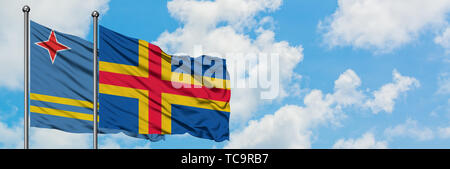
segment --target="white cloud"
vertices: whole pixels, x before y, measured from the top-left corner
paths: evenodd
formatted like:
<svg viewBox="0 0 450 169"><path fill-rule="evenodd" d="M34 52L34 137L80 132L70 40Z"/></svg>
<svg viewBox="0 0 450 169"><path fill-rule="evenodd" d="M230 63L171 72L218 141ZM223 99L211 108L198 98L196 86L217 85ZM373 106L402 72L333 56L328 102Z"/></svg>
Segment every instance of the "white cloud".
<svg viewBox="0 0 450 169"><path fill-rule="evenodd" d="M333 148L338 149L383 149L388 148L388 145L387 141L377 141L374 136L373 133L367 132L359 138L355 139L349 138L351 139L339 139L333 146Z"/></svg>
<svg viewBox="0 0 450 169"><path fill-rule="evenodd" d="M353 46L356 48L373 49L379 52L386 52L408 43L417 38L420 33L427 29L444 27L447 24L446 17L450 10L450 1L446 0L430 0L426 1L420 0L351 0L338 0L338 7L334 14L333 14L323 21L319 23L319 29L325 30L324 39L327 44L332 47L339 46ZM445 43L445 41L440 42Z"/></svg>
<svg viewBox="0 0 450 169"><path fill-rule="evenodd" d="M383 111L390 113L393 111L393 108L395 104L395 99L397 99L400 94L405 92L415 87L419 87L420 85L419 81L416 79L412 77L402 76L398 71L394 69L392 75L393 73L393 82L382 86L379 90L373 92L374 99L370 99L365 102L365 106L371 109L373 113L377 114L378 112Z"/></svg>
<svg viewBox="0 0 450 169"><path fill-rule="evenodd" d="M57 30L63 32L83 37L87 35L90 28L91 20L91 13L93 10L97 10L103 15L108 9L108 0L85 1L83 0L61 1L57 0L41 0L39 1L23 0L18 1L0 1L0 22L5 24L0 24L0 51L3 51L0 55L0 87L6 87L10 89L19 89L22 87L23 79L23 14L22 9L23 5L27 4L31 7L30 18L35 21Z"/></svg>
<svg viewBox="0 0 450 169"><path fill-rule="evenodd" d="M231 134L231 139L225 147L226 148L310 148L311 144L310 138L313 133L308 129L315 123L319 122L331 113L331 109L328 107L329 103L327 103L323 100L321 91L313 90L305 99L305 103L307 99L317 101L316 103L322 105L314 105L313 108L306 108L293 105L287 105L281 108L276 112L274 114L266 115L260 120L251 120L246 128L239 132ZM318 109L311 112L314 107Z"/></svg>
<svg viewBox="0 0 450 169"><path fill-rule="evenodd" d="M448 73L442 73L438 78L438 88L437 93L440 94L450 94L450 74Z"/></svg>
<svg viewBox="0 0 450 169"><path fill-rule="evenodd" d="M335 92L333 95L333 97L338 104L346 106L347 105L358 104L362 103L361 102L365 97L361 90L355 90L361 85L361 81L360 79L353 70L349 69L341 75L335 82L335 89L334 87Z"/></svg>
<svg viewBox="0 0 450 169"><path fill-rule="evenodd" d="M442 34L437 36L438 37L435 37L434 41L435 43L441 45L445 50L446 48L446 53L450 53L450 27L447 27L443 32Z"/></svg>
<svg viewBox="0 0 450 169"><path fill-rule="evenodd" d="M417 121L411 119L407 119L405 123L397 125L398 126L387 128L385 131L385 135L389 138L391 139L395 137L407 137L422 141L430 140L434 138L434 134L433 130L427 127L422 127L418 126Z"/></svg>
<svg viewBox="0 0 450 169"><path fill-rule="evenodd" d="M17 125L15 126L8 126L7 124L3 123L0 120L0 136L1 134L0 141L0 145L2 145L0 148L23 148L23 128Z"/></svg>
<svg viewBox="0 0 450 169"><path fill-rule="evenodd" d="M279 71L281 86L278 99L286 97L289 90L289 83L295 67L303 58L303 49L301 45L295 46L290 45L287 41L275 41L275 34L270 28L273 22L270 16L262 17L262 19L257 19L256 15L268 13L277 10L280 6L283 0L226 0L206 1L184 0L168 1L168 9L170 14L183 23L182 27L177 28L174 32L164 32L160 36L154 43L159 46L168 53L174 54L181 53L198 56L194 54L194 46L201 46L204 54L222 57L226 57L230 60L235 60L244 58L251 59L257 58L259 53L275 53L279 54L280 60L280 65L284 66ZM248 88L244 89L232 88L231 103L232 121L237 122L244 122L252 116L251 113L257 110L260 104L266 102L260 99L261 88L250 89ZM231 79L238 83L242 83L257 76L257 74L268 74L271 70L263 65L257 64L247 70L237 70L236 75L230 72ZM231 62L227 62L228 70L234 70L238 66ZM254 39L247 34L252 32L255 34ZM263 28L269 23L269 29Z"/></svg>
<svg viewBox="0 0 450 169"><path fill-rule="evenodd" d="M413 86L418 86L419 82L414 78L402 76L395 69L393 72L393 83L389 83L382 86L380 90L374 92L374 99L368 99L359 88L362 82L353 70L349 69L342 73L334 83L334 89L333 93L323 95L321 90L312 90L304 97L304 106L288 105L283 106L273 114L268 114L258 120L251 120L247 126L232 133L230 141L224 148L310 148L313 134L313 129L321 125L330 124L339 126L341 119L347 116L342 110L352 106L359 107L364 107L369 106L373 111L378 112L382 110L392 112L395 100L400 93L408 91ZM343 148L373 146L370 148L386 148L388 144L384 141L376 141L370 133L362 136L362 138L346 140L342 139L335 144L335 147ZM421 138L427 137L426 131L422 133L418 130L412 130L408 129L407 132L413 133ZM403 131L402 126L394 129L396 130L386 132L394 135Z"/></svg>
<svg viewBox="0 0 450 169"><path fill-rule="evenodd" d="M187 25L192 26L196 25L199 28L214 28L218 22L228 22L230 25L239 27L244 26L248 26L255 23L254 17L258 12L271 11L278 9L282 2L282 0L224 0L206 1L184 0L174 0L167 3L170 14Z"/></svg>
<svg viewBox="0 0 450 169"><path fill-rule="evenodd" d="M447 139L448 138L450 138L450 127L440 127L439 129L438 127L438 131L439 137Z"/></svg>
<svg viewBox="0 0 450 169"><path fill-rule="evenodd" d="M92 148L92 134L86 134L70 133L54 129L36 128L32 127L30 130L30 148L51 149L87 149Z"/></svg>
<svg viewBox="0 0 450 169"><path fill-rule="evenodd" d="M316 127L323 124L338 124L340 119L345 116L340 109L357 103L357 98L362 97L357 90L361 83L359 77L350 69L340 75L335 82L335 88L334 93L323 95L321 90L313 90L304 97L304 106L288 105L284 106L273 114L269 114L258 120L253 120L249 122L248 126L243 129L231 134L231 138L225 148L310 148L311 144L312 128Z"/></svg>

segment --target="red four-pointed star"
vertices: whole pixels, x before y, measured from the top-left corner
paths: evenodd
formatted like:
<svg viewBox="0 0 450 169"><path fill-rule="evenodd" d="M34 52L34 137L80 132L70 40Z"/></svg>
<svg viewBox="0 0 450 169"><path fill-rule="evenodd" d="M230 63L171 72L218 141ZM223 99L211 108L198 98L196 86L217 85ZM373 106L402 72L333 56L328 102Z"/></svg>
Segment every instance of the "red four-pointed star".
<svg viewBox="0 0 450 169"><path fill-rule="evenodd" d="M47 49L48 53L49 53L52 64L53 64L56 57L57 52L62 50L66 50L70 49L70 48L58 42L55 35L54 31L52 30L48 40L46 41L39 42L35 43L35 44L40 46L46 49Z"/></svg>

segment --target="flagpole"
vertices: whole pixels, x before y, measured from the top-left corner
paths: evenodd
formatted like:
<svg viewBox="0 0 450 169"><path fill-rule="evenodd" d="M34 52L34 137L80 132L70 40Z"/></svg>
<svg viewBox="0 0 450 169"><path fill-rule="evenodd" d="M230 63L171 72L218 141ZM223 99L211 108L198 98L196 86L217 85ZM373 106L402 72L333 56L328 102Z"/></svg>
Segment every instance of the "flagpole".
<svg viewBox="0 0 450 169"><path fill-rule="evenodd" d="M97 39L98 35L98 20L99 14L96 10L92 12L93 22L93 46L94 44L93 52L94 62L93 71L94 69L93 77L94 81L93 85L94 89L93 108L94 115L93 122L94 120L93 143L93 147L94 149L98 149L98 122L97 124L98 118L97 120L98 116L97 98L98 94L97 83L97 66L98 46Z"/></svg>
<svg viewBox="0 0 450 169"><path fill-rule="evenodd" d="M29 119L29 15L30 7L26 5L22 7L22 11L24 12L24 149L29 149Z"/></svg>

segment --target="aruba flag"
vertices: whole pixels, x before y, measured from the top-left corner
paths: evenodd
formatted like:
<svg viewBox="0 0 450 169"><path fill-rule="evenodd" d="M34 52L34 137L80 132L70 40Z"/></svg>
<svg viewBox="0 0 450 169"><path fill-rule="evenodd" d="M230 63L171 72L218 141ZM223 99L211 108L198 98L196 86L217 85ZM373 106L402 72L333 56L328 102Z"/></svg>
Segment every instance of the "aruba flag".
<svg viewBox="0 0 450 169"><path fill-rule="evenodd" d="M92 84L93 84L92 71L93 64L92 51L93 47L92 43L78 37L58 32L32 21L30 23L30 119L32 127L50 128L57 129L69 132L82 133L93 132L92 94L93 90Z"/></svg>
<svg viewBox="0 0 450 169"><path fill-rule="evenodd" d="M229 139L230 94L228 72L227 74L225 59L207 56L202 56L195 58L187 56L174 56L164 53L159 47L145 41L128 37L115 32L100 25L99 58L99 100L100 106L99 113L102 119L99 123L99 127L120 129L141 134L181 134L188 133L197 137L221 141Z"/></svg>
<svg viewBox="0 0 450 169"><path fill-rule="evenodd" d="M35 22L31 21L30 25L30 125L33 127L57 129L67 132L76 133L93 133L93 127L93 44L79 37L59 32L46 27ZM113 129L99 128L99 133L114 133L123 132L130 136L149 139L151 141L157 141L163 139L164 135L140 135L118 129ZM99 116L99 122L103 120L102 116Z"/></svg>

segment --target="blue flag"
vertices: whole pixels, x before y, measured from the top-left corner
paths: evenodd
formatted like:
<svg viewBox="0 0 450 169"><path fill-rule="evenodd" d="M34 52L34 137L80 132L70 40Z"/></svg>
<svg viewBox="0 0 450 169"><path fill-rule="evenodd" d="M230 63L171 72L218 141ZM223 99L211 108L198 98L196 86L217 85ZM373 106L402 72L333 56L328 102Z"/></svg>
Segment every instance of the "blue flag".
<svg viewBox="0 0 450 169"><path fill-rule="evenodd" d="M30 118L32 127L48 128L60 130L73 133L93 133L93 77L93 44L81 38L71 35L58 32L31 21L30 43ZM119 129L113 129L99 128L99 133L114 133L123 132L130 136L149 139L151 141L158 141L164 138L164 135L138 134L126 132ZM103 118L99 116L99 122Z"/></svg>

